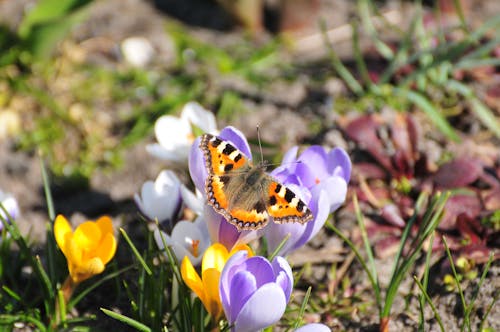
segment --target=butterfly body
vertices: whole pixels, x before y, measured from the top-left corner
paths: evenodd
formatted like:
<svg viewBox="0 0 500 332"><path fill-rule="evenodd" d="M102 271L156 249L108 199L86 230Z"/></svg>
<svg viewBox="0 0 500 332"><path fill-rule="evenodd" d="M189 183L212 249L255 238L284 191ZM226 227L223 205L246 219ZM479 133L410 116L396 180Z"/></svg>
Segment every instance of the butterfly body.
<svg viewBox="0 0 500 332"><path fill-rule="evenodd" d="M265 172L265 164L254 166L243 153L230 143L210 134L204 134L201 140L200 147L203 153L208 174L205 185L209 204L219 213L240 230L257 229L264 227L271 216L276 223L293 222L305 223L313 218L312 214L304 202L297 197L292 191L274 179Z"/></svg>

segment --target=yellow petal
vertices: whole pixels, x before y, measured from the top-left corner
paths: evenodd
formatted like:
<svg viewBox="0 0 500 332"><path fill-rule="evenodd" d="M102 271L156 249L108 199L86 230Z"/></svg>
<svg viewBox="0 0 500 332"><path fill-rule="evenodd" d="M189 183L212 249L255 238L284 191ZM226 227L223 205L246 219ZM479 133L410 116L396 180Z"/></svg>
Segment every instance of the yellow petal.
<svg viewBox="0 0 500 332"><path fill-rule="evenodd" d="M101 216L96 222L97 226L100 228L101 232L102 235L109 233L113 234L113 226L111 218L108 216Z"/></svg>
<svg viewBox="0 0 500 332"><path fill-rule="evenodd" d="M231 251L230 250L229 256L231 256L235 253L239 251L247 251L248 255L248 257L252 257L254 255L252 250L248 245L244 244L239 244L235 246L234 246Z"/></svg>
<svg viewBox="0 0 500 332"><path fill-rule="evenodd" d="M76 241L74 241L74 237L73 234L69 233L70 234L66 234L65 247L63 250L68 262L68 265L73 264L71 265L77 266L81 265L83 261L83 251Z"/></svg>
<svg viewBox="0 0 500 332"><path fill-rule="evenodd" d="M203 284L209 303L208 308L206 305L207 310L214 318L218 319L222 313L222 306L220 296L219 287L219 283L221 271L212 268L202 271L202 278Z"/></svg>
<svg viewBox="0 0 500 332"><path fill-rule="evenodd" d="M86 261L81 265L75 267L71 274L72 278L75 283L81 282L95 275L103 272L105 267L104 263L98 258L96 257Z"/></svg>
<svg viewBox="0 0 500 332"><path fill-rule="evenodd" d="M72 233L72 229L66 218L62 215L58 215L55 220L54 225L54 233L55 239L58 245L65 255L66 256L65 248L66 246L66 234L70 234Z"/></svg>
<svg viewBox="0 0 500 332"><path fill-rule="evenodd" d="M96 250L95 255L96 256L100 258L104 264L107 264L114 256L116 251L117 245L117 243L113 233L106 233L99 246Z"/></svg>
<svg viewBox="0 0 500 332"><path fill-rule="evenodd" d="M74 233L74 240L78 245L81 248L87 252L91 252L97 248L101 240L102 235L100 229L95 222L88 221L83 223L78 226Z"/></svg>
<svg viewBox="0 0 500 332"><path fill-rule="evenodd" d="M202 260L202 271L213 268L221 272L229 256L227 249L223 245L219 243L215 243L206 250Z"/></svg>
<svg viewBox="0 0 500 332"><path fill-rule="evenodd" d="M204 305L208 312L210 306L200 277L194 268L192 264L186 255L181 262L181 274L182 278L186 284L200 299Z"/></svg>

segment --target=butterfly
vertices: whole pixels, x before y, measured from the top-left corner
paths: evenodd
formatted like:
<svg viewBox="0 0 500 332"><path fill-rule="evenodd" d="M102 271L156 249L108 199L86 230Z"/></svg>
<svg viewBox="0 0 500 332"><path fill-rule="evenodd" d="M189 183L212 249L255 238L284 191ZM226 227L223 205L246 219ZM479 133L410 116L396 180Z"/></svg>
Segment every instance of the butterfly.
<svg viewBox="0 0 500 332"><path fill-rule="evenodd" d="M205 184L205 189L209 204L230 223L236 226L238 230L256 230L264 227L268 222L270 217L277 223L297 222L303 224L313 219L313 215L305 203L291 190L266 173L264 164L254 166L246 156L229 142L209 134L203 134L199 146L203 153L205 164L208 174Z"/></svg>

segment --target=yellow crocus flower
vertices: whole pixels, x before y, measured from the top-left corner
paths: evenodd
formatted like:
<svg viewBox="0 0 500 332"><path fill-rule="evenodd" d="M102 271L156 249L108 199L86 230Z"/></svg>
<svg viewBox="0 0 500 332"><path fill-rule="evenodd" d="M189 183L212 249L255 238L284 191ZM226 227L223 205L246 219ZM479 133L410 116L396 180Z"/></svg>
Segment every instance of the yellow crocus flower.
<svg viewBox="0 0 500 332"><path fill-rule="evenodd" d="M111 219L107 216L103 216L96 221L87 221L79 225L73 233L70 223L63 215L57 215L54 225L54 233L56 241L58 245L67 259L68 269L73 283L77 284L95 275L103 272L106 264L112 259L116 251L117 242L113 232L113 227Z"/></svg>
<svg viewBox="0 0 500 332"><path fill-rule="evenodd" d="M236 252L242 250L247 250L249 257L254 255L250 247L246 245L237 245L229 252L221 243L215 243L206 250L202 260L201 278L187 256L184 257L181 264L181 274L183 279L186 284L200 299L206 309L215 320L219 320L223 312L219 289L220 274L227 260Z"/></svg>

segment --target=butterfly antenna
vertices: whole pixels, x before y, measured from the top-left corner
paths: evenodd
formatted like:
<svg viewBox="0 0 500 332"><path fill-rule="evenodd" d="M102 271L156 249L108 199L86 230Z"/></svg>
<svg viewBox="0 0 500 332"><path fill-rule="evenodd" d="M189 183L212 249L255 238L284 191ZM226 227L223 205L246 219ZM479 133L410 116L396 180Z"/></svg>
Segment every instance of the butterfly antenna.
<svg viewBox="0 0 500 332"><path fill-rule="evenodd" d="M264 165L264 161L263 154L262 146L260 136L260 128L258 124L256 128L257 132L257 136L259 145L261 160L261 165Z"/></svg>

